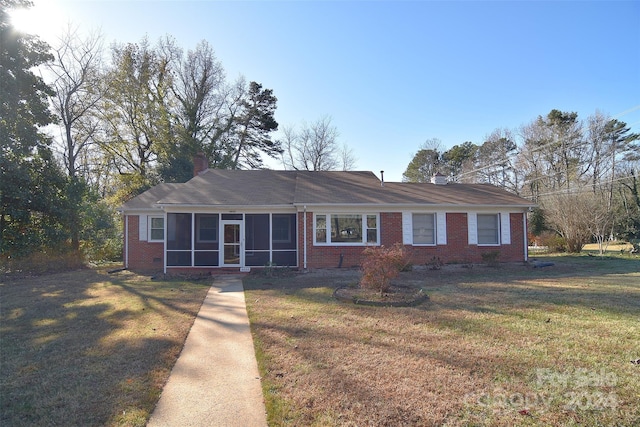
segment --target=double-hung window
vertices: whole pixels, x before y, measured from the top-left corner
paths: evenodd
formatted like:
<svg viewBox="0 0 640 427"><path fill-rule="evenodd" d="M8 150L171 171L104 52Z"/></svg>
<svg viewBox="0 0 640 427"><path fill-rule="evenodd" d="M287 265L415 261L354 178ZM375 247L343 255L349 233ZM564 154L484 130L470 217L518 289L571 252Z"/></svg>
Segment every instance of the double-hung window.
<svg viewBox="0 0 640 427"><path fill-rule="evenodd" d="M149 236L148 241L151 242L160 242L164 241L164 217L150 216L148 223L149 227L148 236Z"/></svg>
<svg viewBox="0 0 640 427"><path fill-rule="evenodd" d="M379 220L377 214L315 214L314 230L315 242L317 244L359 245L370 244L378 244L379 236Z"/></svg>
<svg viewBox="0 0 640 427"><path fill-rule="evenodd" d="M412 221L413 243L415 245L436 245L436 231L435 220L436 222L435 214L431 213L412 213Z"/></svg>
<svg viewBox="0 0 640 427"><path fill-rule="evenodd" d="M378 240L378 226L377 215L366 215L366 236L368 244L377 244Z"/></svg>
<svg viewBox="0 0 640 427"><path fill-rule="evenodd" d="M477 239L478 245L500 245L500 214L477 214Z"/></svg>
<svg viewBox="0 0 640 427"><path fill-rule="evenodd" d="M321 215L317 214L315 220L315 243L327 243L327 215Z"/></svg>

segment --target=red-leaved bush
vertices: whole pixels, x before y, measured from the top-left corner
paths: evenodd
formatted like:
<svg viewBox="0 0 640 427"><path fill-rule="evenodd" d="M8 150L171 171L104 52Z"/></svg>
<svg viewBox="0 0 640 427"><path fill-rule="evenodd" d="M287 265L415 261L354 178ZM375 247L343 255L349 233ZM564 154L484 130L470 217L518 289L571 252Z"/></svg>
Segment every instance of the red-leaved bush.
<svg viewBox="0 0 640 427"><path fill-rule="evenodd" d="M378 247L368 247L363 251L364 258L361 265L362 271L362 277L360 281L360 286L364 288L373 289L383 293L389 290L391 280L397 276L403 268L407 267L408 262L404 247L402 244L396 244L391 247L380 246Z"/></svg>

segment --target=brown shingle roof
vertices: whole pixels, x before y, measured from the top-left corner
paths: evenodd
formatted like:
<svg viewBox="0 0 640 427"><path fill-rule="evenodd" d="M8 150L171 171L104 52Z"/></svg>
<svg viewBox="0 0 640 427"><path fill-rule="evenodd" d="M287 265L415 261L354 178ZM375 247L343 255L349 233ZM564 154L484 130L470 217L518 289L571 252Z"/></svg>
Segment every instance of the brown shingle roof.
<svg viewBox="0 0 640 427"><path fill-rule="evenodd" d="M197 205L232 205L236 206L249 205L292 205L295 191L296 171L248 170L228 170L210 169L183 184L180 189L159 199L158 203L162 204Z"/></svg>
<svg viewBox="0 0 640 427"><path fill-rule="evenodd" d="M184 184L174 183L161 183L133 198L122 205L121 209L124 210L145 209L149 209L154 207L158 200L166 196L175 190L177 190Z"/></svg>
<svg viewBox="0 0 640 427"><path fill-rule="evenodd" d="M533 206L531 202L499 188L486 184L455 184L439 185L428 183L402 183L388 182L381 186L380 181L372 172L324 172L257 170L209 170L182 184L161 184L162 188L155 187L124 205L125 210L135 208L144 203L149 207L155 204L170 205L213 206L235 206L332 205L408 205L419 204L457 206L505 206L524 207Z"/></svg>

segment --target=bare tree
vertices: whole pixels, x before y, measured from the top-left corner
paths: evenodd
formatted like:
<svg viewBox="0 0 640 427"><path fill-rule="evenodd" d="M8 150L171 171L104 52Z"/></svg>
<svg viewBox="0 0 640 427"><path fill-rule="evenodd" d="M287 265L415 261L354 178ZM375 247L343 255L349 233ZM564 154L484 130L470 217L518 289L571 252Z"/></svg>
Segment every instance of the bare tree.
<svg viewBox="0 0 640 427"><path fill-rule="evenodd" d="M345 171L354 170L356 166L357 162L353 149L349 148L345 142L342 147L339 153L340 156L341 170Z"/></svg>
<svg viewBox="0 0 640 427"><path fill-rule="evenodd" d="M69 25L52 51L56 60L46 65L53 78L52 85L57 93L52 99L53 109L61 119L63 138L62 147L64 163L69 177L76 177L79 171L78 159L83 157L83 153L93 141L98 125L96 118L96 109L103 95L102 87L102 62L103 52L102 37L98 32L91 33L84 38L79 34L78 29ZM88 173L85 164L84 179Z"/></svg>
<svg viewBox="0 0 640 427"><path fill-rule="evenodd" d="M610 235L611 229L614 219L614 212L609 208L607 200L609 196L605 193L594 193L590 187L586 186L569 192L565 190L555 193L545 195L543 205L544 212L547 224L565 239L568 251L572 253L579 253L582 248L592 237L598 242L601 255L603 251L603 245Z"/></svg>
<svg viewBox="0 0 640 427"><path fill-rule="evenodd" d="M283 129L283 138L282 143L284 150L282 157L283 166L287 169L317 171L338 170L336 169L349 170L355 166L356 159L352 151L345 145L340 147L337 140L339 133L336 127L332 125L330 117L326 116L308 125L304 124L300 132L291 127Z"/></svg>
<svg viewBox="0 0 640 427"><path fill-rule="evenodd" d="M228 109L228 102L239 106L239 101L233 103L232 88L225 83L225 73L221 63L217 59L211 46L203 39L193 50L189 50L185 55L182 49L176 46L173 39L167 38L161 41L162 50L167 52L165 56L176 57L175 76L171 90L176 100L173 112L176 131L175 140L166 142L160 156L160 173L165 181L184 182L192 176L192 159L196 152L205 152L212 165L216 163L215 152L219 150L219 142L224 134L229 131L233 123L235 108Z"/></svg>
<svg viewBox="0 0 640 427"><path fill-rule="evenodd" d="M78 250L81 225L80 212L83 199L86 189L85 183L91 174L90 166L82 160L87 158L88 147L92 144L99 125L97 118L97 107L103 95L102 84L102 36L96 32L82 38L77 29L70 24L53 49L54 61L45 65L53 78L52 86L56 93L51 99L53 110L60 119L62 138L61 145L62 157L69 180L65 188L66 197L69 202L69 207L66 218L73 248Z"/></svg>
<svg viewBox="0 0 640 427"><path fill-rule="evenodd" d="M507 189L518 194L518 176L514 167L514 155L517 149L514 136L510 130L506 129L496 129L488 136L478 150L477 163L478 171L477 169L478 181L492 184Z"/></svg>

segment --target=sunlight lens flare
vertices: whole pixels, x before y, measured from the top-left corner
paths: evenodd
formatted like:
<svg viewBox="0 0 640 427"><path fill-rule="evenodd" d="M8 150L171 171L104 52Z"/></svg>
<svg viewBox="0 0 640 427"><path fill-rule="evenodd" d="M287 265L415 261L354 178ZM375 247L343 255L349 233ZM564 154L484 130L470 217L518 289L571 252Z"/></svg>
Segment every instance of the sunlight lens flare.
<svg viewBox="0 0 640 427"><path fill-rule="evenodd" d="M61 14L57 0L49 0L45 1L36 1L32 7L11 9L9 12L11 23L16 30L26 34L35 35L45 40L49 41L55 38L64 24L62 20Z"/></svg>

